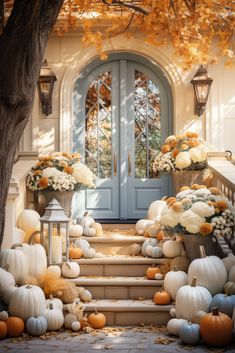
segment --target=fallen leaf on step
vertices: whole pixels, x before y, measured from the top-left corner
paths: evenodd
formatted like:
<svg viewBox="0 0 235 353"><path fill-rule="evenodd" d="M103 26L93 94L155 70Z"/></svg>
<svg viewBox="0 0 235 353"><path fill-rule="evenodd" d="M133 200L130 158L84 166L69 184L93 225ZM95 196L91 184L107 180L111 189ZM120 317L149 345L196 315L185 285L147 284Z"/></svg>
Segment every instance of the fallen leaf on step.
<svg viewBox="0 0 235 353"><path fill-rule="evenodd" d="M154 342L156 344L160 344L167 345L172 343L176 341L177 340L170 338L166 338L161 337L157 338Z"/></svg>
<svg viewBox="0 0 235 353"><path fill-rule="evenodd" d="M113 345L112 344L108 344L104 346L104 349L109 350L113 348Z"/></svg>

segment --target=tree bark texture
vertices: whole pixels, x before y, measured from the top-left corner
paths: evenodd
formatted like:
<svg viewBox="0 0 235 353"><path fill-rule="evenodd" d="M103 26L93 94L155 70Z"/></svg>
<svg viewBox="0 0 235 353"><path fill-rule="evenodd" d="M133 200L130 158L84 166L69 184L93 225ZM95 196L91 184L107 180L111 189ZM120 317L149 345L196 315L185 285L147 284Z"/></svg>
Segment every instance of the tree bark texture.
<svg viewBox="0 0 235 353"><path fill-rule="evenodd" d="M15 154L19 142L29 118L33 103L37 81L45 50L49 35L54 25L64 0L15 0L13 8L5 27L1 27L1 18L0 21L0 49L0 186L0 248L2 243L4 233L5 213L5 207ZM5 16L0 10L0 18ZM3 5L4 1L0 0L0 5Z"/></svg>

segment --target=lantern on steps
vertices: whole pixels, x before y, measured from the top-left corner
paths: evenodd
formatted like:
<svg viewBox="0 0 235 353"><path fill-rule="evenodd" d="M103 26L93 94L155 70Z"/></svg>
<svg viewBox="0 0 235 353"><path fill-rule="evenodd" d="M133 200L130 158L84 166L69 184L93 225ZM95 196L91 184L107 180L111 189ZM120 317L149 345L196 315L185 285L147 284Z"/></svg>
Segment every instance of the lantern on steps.
<svg viewBox="0 0 235 353"><path fill-rule="evenodd" d="M63 225L65 226L66 248L66 262L69 258L69 233L68 231L69 219L65 213L64 210L56 199L54 198L48 205L45 209L45 214L40 218L41 226L41 243L44 244L44 235L46 231L48 236L47 245L47 251L48 265L54 263L58 263L62 262L62 241L61 230ZM56 231L57 235L54 235Z"/></svg>

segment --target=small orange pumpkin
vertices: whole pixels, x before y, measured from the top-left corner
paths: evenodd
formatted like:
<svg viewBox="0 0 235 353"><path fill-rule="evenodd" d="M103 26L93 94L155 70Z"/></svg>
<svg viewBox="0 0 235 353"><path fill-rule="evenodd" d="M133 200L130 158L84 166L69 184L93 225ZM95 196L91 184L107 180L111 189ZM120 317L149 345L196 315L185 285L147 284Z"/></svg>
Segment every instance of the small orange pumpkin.
<svg viewBox="0 0 235 353"><path fill-rule="evenodd" d="M95 329L100 329L104 327L106 322L106 318L104 314L102 313L98 313L96 307L95 309L95 313L90 314L88 318L88 323Z"/></svg>
<svg viewBox="0 0 235 353"><path fill-rule="evenodd" d="M164 235L163 231L159 231L157 234L157 236L156 236L158 241L163 241L164 237Z"/></svg>
<svg viewBox="0 0 235 353"><path fill-rule="evenodd" d="M154 295L154 296L153 300L155 304L161 305L165 305L170 303L171 297L170 299L170 294L166 291L164 290L160 290L162 291L157 291Z"/></svg>
<svg viewBox="0 0 235 353"><path fill-rule="evenodd" d="M2 339L6 336L7 332L7 326L5 322L4 321L0 321L0 339Z"/></svg>
<svg viewBox="0 0 235 353"><path fill-rule="evenodd" d="M7 335L11 337L19 337L24 331L24 322L21 318L17 317L9 317L6 322L7 328Z"/></svg>
<svg viewBox="0 0 235 353"><path fill-rule="evenodd" d="M149 280L155 279L155 275L158 273L162 273L161 272L159 267L155 267L154 263L151 267L147 268L146 273L146 275L147 279L151 279Z"/></svg>
<svg viewBox="0 0 235 353"><path fill-rule="evenodd" d="M232 339L232 330L233 326L232 319L228 316L218 311L218 308L214 307L211 313L204 315L200 321L200 332L202 337L206 344L213 346L219 347L229 345Z"/></svg>
<svg viewBox="0 0 235 353"><path fill-rule="evenodd" d="M74 259L80 259L83 255L82 249L81 249L78 247L71 246L69 249L69 258Z"/></svg>

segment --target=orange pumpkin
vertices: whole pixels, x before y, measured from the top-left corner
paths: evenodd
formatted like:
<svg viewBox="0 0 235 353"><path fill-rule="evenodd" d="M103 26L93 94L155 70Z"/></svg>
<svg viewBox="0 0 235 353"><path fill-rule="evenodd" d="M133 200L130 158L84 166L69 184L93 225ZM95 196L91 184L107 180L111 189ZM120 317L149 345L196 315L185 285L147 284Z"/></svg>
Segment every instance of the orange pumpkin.
<svg viewBox="0 0 235 353"><path fill-rule="evenodd" d="M164 237L164 235L163 231L159 231L157 234L157 236L156 236L158 241L163 241Z"/></svg>
<svg viewBox="0 0 235 353"><path fill-rule="evenodd" d="M17 317L9 317L6 322L7 328L7 335L11 337L17 337L21 335L24 331L24 322L21 318Z"/></svg>
<svg viewBox="0 0 235 353"><path fill-rule="evenodd" d="M207 314L203 316L200 322L200 329L201 335L206 344L217 347L229 345L231 341L232 337L232 330L233 326L232 319L228 316L218 311L218 308L214 307L211 313Z"/></svg>
<svg viewBox="0 0 235 353"><path fill-rule="evenodd" d="M103 313L99 313L98 314L97 309L95 309L95 313L90 314L88 318L88 323L95 329L100 329L104 327L106 322L106 318L104 314Z"/></svg>
<svg viewBox="0 0 235 353"><path fill-rule="evenodd" d="M69 249L69 258L74 259L80 259L83 255L83 254L82 250L78 247L77 248L73 246L72 245Z"/></svg>
<svg viewBox="0 0 235 353"><path fill-rule="evenodd" d="M165 305L170 303L171 297L170 299L170 294L166 291L164 290L160 290L162 291L157 291L154 295L154 296L153 300L155 304L161 305Z"/></svg>
<svg viewBox="0 0 235 353"><path fill-rule="evenodd" d="M0 321L0 339L2 339L6 336L7 332L7 326L5 322L4 321Z"/></svg>
<svg viewBox="0 0 235 353"><path fill-rule="evenodd" d="M151 267L147 268L146 273L146 275L147 279L151 279L149 280L155 279L155 274L160 273L161 273L160 269L159 267L155 267L154 263Z"/></svg>

